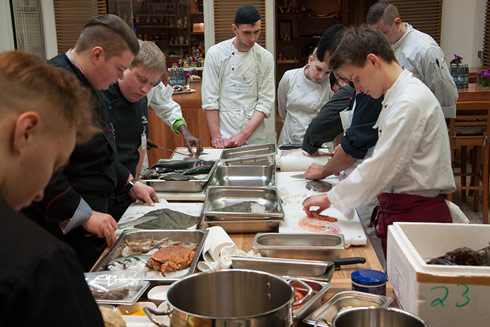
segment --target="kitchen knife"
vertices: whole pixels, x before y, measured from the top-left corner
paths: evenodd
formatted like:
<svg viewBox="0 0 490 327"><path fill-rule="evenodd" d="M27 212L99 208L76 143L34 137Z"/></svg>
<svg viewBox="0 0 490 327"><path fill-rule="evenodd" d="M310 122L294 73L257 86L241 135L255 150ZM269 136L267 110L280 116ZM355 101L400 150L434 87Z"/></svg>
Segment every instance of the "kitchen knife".
<svg viewBox="0 0 490 327"><path fill-rule="evenodd" d="M298 179L302 179L305 180L305 176L304 178L303 173L295 175L291 175L290 177Z"/></svg>

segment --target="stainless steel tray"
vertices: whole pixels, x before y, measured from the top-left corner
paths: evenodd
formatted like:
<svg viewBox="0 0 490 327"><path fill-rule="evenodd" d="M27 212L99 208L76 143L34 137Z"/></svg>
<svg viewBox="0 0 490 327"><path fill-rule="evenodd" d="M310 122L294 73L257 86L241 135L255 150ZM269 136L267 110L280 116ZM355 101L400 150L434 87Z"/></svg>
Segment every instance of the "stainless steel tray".
<svg viewBox="0 0 490 327"><path fill-rule="evenodd" d="M194 272L203 248L204 242L208 232L207 230L125 230L118 238L114 246L110 248L109 252L100 260L92 270L95 272L107 270L107 265L112 261L118 258L122 257L121 252L125 245L125 240L130 241L134 241L146 239L156 240L160 240L164 238L168 238L173 241L186 243L187 242L191 242L197 244L197 247L194 258L189 268L186 268L187 272L183 271L176 273L170 273L165 277L159 273L157 274L153 271L144 275L143 279L151 281L173 282L186 276L190 275Z"/></svg>
<svg viewBox="0 0 490 327"><path fill-rule="evenodd" d="M205 201L203 207L203 216L210 216L218 220L248 220L252 219L283 218L284 214L278 191L273 187L234 187L230 186L226 187L209 186L206 191ZM240 212L229 212L221 211L225 207L246 201L251 201L256 202L266 207L266 212L262 213Z"/></svg>
<svg viewBox="0 0 490 327"><path fill-rule="evenodd" d="M276 151L276 145L272 143L268 144L254 145L248 145L236 148L224 149L221 153L220 159L235 159L247 156L254 156L267 154L271 154L271 153L275 155Z"/></svg>
<svg viewBox="0 0 490 327"><path fill-rule="evenodd" d="M340 234L325 234L303 233L260 233L255 236L252 247L260 252L262 256L272 257L300 259L313 260L327 260L333 257L332 250L345 249L344 235Z"/></svg>
<svg viewBox="0 0 490 327"><path fill-rule="evenodd" d="M240 165L224 166L219 162L210 178L208 185L211 186L245 186L250 187L273 186L275 181L275 165Z"/></svg>
<svg viewBox="0 0 490 327"><path fill-rule="evenodd" d="M295 276L309 278L329 282L335 269L334 263L326 261L303 260L295 259L274 258L254 257L232 257L232 268L237 269L250 269L268 272L273 274Z"/></svg>
<svg viewBox="0 0 490 327"><path fill-rule="evenodd" d="M157 179L142 179L139 181L143 182L152 187L158 192L185 192L183 193L199 192L203 191L207 184L211 175L212 175L217 163L216 161L208 174L207 174L206 178L200 179L194 179L186 181L169 181Z"/></svg>
<svg viewBox="0 0 490 327"><path fill-rule="evenodd" d="M313 289L313 294L311 298L298 308L293 308L293 318L295 321L295 325L298 325L301 321L307 314L320 307L322 299L325 294L331 285L329 282L322 282L304 278L300 278L301 281L307 284ZM300 284L293 281L291 284L294 288L304 296L308 291L302 286Z"/></svg>
<svg viewBox="0 0 490 327"><path fill-rule="evenodd" d="M337 313L344 309L355 307L388 307L392 300L392 298L385 296L362 292L349 290L344 290L338 292L332 296L329 300L316 310L310 314L303 320L306 324L316 326L330 326L333 319Z"/></svg>
<svg viewBox="0 0 490 327"><path fill-rule="evenodd" d="M226 232L231 233L250 233L267 232L271 232L278 231L279 224L285 220L282 218L260 219L246 220L217 220L212 218L214 217L203 216L200 224L200 228L206 228L215 226L219 226L223 228Z"/></svg>
<svg viewBox="0 0 490 327"><path fill-rule="evenodd" d="M275 165L275 161L276 153L268 153L270 154L255 155L251 155L237 158L227 159L220 159L219 161L222 165L226 166L241 165Z"/></svg>

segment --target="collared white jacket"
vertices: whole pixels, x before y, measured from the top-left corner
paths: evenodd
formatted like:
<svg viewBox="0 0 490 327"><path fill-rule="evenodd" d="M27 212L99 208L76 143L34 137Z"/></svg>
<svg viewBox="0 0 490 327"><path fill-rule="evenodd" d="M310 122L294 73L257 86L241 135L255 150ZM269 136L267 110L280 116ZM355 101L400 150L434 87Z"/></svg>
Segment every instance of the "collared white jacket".
<svg viewBox="0 0 490 327"><path fill-rule="evenodd" d="M306 67L286 71L281 79L279 83L277 94L278 102L278 112L283 122L283 127L279 139L279 144L296 143L302 143L304 135L309 124L314 117L316 117L323 105L330 100L334 93L331 89L329 79L327 78L319 82L314 82L305 76L304 71Z"/></svg>
<svg viewBox="0 0 490 327"><path fill-rule="evenodd" d="M202 109L207 110L219 110L220 131L223 138L228 138L239 132L250 119L255 111L261 111L267 118L273 112L275 97L274 72L274 60L272 54L257 43L247 52L239 52L233 44L234 38L218 43L207 50L201 89L202 95ZM263 121L249 139L246 144L261 143L266 143L265 125Z"/></svg>
<svg viewBox="0 0 490 327"><path fill-rule="evenodd" d="M386 92L382 109L377 122L379 137L372 156L363 162L344 180L339 183L327 194L333 206L347 215L352 209L359 207L372 201L379 194L383 192L418 195L428 197L451 193L456 189L451 165L449 141L445 121L439 103L430 90L409 72L404 70L390 89Z"/></svg>
<svg viewBox="0 0 490 327"><path fill-rule="evenodd" d="M417 78L427 85L435 95L442 108L445 118L455 118L456 114L456 104L458 96L458 92L455 84L451 76L447 65L444 58L444 54L442 50L432 37L415 29L409 24L404 23L407 27L406 33L392 46L397 60L401 67L410 71Z"/></svg>

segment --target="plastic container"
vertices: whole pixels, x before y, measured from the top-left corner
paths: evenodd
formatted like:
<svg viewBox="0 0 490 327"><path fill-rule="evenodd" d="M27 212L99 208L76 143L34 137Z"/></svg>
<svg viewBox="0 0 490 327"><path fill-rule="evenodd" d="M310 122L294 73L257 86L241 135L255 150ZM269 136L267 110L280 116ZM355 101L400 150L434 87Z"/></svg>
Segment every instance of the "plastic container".
<svg viewBox="0 0 490 327"><path fill-rule="evenodd" d="M358 270L351 273L352 286L352 290L354 290L373 294L382 295L386 295L386 289L387 275L383 272L375 270L367 269Z"/></svg>

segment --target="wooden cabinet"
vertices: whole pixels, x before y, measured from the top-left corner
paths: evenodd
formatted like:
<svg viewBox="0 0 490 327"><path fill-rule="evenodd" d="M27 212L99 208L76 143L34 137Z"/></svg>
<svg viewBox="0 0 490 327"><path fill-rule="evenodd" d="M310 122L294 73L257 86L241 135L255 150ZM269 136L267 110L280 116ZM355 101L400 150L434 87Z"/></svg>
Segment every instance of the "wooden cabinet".
<svg viewBox="0 0 490 327"><path fill-rule="evenodd" d="M276 81L279 82L285 71L303 66L306 64L308 56L312 53L324 31L329 27L337 23L348 24L348 0L327 0L323 1L311 0L277 0L276 5L276 61L277 65L276 74Z"/></svg>
<svg viewBox="0 0 490 327"><path fill-rule="evenodd" d="M196 92L184 94L179 94L173 95L173 99L181 106L182 113L187 123L187 127L193 135L201 140L203 147L211 147L211 139L208 127L205 113L201 106L201 82L198 83L191 83L191 88L196 90ZM171 127L164 123L155 113L151 107L149 109L149 139L164 147L171 149L184 146L183 137L180 135L175 135ZM149 165L153 164L161 158L170 158L172 153L164 150L156 149L152 149L147 152Z"/></svg>

